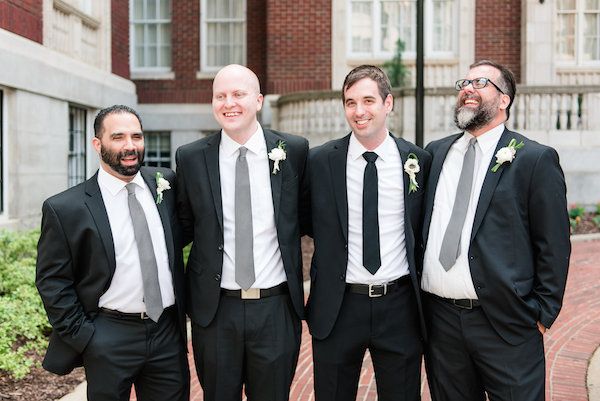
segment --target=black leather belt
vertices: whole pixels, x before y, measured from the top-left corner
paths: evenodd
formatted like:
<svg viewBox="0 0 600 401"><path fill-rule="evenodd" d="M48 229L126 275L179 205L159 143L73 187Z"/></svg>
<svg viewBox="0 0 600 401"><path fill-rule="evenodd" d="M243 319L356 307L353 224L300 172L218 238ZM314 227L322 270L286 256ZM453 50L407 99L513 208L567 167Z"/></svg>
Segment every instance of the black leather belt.
<svg viewBox="0 0 600 401"><path fill-rule="evenodd" d="M247 290L239 290L221 289L221 293L226 296L238 298L243 299L259 299L279 295L285 294L289 293L287 282L282 283L273 287L265 289L251 288Z"/></svg>
<svg viewBox="0 0 600 401"><path fill-rule="evenodd" d="M116 310L109 309L105 308L100 308L98 313L126 320L137 320L135 321L150 319L146 312L132 313L127 313ZM166 313L175 308L175 306L171 305L163 310L163 314Z"/></svg>
<svg viewBox="0 0 600 401"><path fill-rule="evenodd" d="M480 301L476 299L456 299L444 298L432 293L426 293L431 297L441 301L447 303L451 304L459 308L466 309L472 309L481 306Z"/></svg>
<svg viewBox="0 0 600 401"><path fill-rule="evenodd" d="M367 295L372 298L384 296L391 292L397 290L401 285L410 281L410 275L406 275L387 283L381 284L360 284L346 283L346 291L354 293L363 295Z"/></svg>

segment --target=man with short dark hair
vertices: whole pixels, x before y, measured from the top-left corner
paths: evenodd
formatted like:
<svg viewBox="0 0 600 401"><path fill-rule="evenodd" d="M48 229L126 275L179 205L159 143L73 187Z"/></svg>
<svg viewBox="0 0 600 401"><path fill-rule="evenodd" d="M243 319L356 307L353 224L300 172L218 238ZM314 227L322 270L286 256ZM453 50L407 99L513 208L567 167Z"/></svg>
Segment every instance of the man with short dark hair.
<svg viewBox="0 0 600 401"><path fill-rule="evenodd" d="M360 372L366 349L370 351L375 373L379 401L412 401L420 399L420 369L422 350L422 319L416 250L416 239L420 238L421 205L431 157L425 151L406 141L392 136L385 125L393 107L390 83L383 71L375 66L362 65L352 70L344 81L342 95L346 118L353 132L343 138L331 141L310 151L309 162L309 175L312 218L312 233L315 249L311 269L311 291L307 306L308 322L313 339L315 397L316 401L347 401L356 399Z"/></svg>
<svg viewBox="0 0 600 401"><path fill-rule="evenodd" d="M51 372L64 375L77 366L85 366L88 400L93 401L118 401L129 398L133 383L139 401L185 401L189 399L189 373L186 354L185 303L180 229L175 208L175 175L170 169L142 167L144 152L144 137L139 115L127 106L117 105L99 111L94 123L95 136L91 142L101 159L99 171L90 179L46 200L43 205L41 236L38 245L36 283L53 329L43 366Z"/></svg>
<svg viewBox="0 0 600 401"><path fill-rule="evenodd" d="M430 143L426 149L434 156L427 186L422 240L426 244L422 282L428 337L426 356L428 379L434 401L482 401L487 393L490 400L544 401L545 368L543 334L552 324L560 311L566 282L570 251L565 182L556 151L509 130L505 126L516 91L514 76L506 67L484 59L472 65L466 77L456 82L458 96L455 111L455 124L464 132Z"/></svg>

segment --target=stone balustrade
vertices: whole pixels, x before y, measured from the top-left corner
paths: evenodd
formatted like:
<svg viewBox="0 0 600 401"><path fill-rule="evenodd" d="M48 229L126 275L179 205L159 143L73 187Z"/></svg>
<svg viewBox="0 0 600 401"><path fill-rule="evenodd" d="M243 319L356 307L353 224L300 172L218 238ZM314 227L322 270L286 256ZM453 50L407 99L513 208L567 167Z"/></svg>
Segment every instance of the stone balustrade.
<svg viewBox="0 0 600 401"><path fill-rule="evenodd" d="M569 201L590 204L600 202L600 86L518 86L516 100L511 108L508 128L520 132L534 140L552 146L558 150L569 188ZM334 138L338 138L350 131L345 119L340 91L314 91L285 95L271 101L271 126L275 129L300 135L309 139L311 146L316 146ZM453 88L426 88L425 96L424 144L458 131L453 122L453 112L457 94ZM415 101L413 89L393 90L395 102L393 111L388 120L388 127L396 135L415 142Z"/></svg>

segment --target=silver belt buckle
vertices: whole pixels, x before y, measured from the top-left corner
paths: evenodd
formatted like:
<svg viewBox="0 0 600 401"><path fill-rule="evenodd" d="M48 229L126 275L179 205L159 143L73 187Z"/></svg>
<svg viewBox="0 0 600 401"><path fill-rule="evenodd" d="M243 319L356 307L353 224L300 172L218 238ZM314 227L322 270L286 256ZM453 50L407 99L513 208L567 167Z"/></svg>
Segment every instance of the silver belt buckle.
<svg viewBox="0 0 600 401"><path fill-rule="evenodd" d="M140 319L145 320L145 319L149 319L149 317L146 312L141 312L140 315Z"/></svg>
<svg viewBox="0 0 600 401"><path fill-rule="evenodd" d="M369 284L369 292L368 296L371 298L380 297L387 294L387 284L378 285L374 284ZM381 294L375 294L373 291L376 286L379 287L383 287L383 293Z"/></svg>
<svg viewBox="0 0 600 401"><path fill-rule="evenodd" d="M258 288L248 288L250 289L246 290L241 289L241 299L260 299L260 289Z"/></svg>

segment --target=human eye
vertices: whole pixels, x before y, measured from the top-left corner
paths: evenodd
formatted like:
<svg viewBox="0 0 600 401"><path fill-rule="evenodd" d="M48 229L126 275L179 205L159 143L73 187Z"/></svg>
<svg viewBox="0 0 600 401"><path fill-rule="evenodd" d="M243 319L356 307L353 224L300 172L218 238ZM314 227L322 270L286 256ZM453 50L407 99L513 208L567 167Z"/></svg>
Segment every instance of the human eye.
<svg viewBox="0 0 600 401"><path fill-rule="evenodd" d="M477 79L473 80L473 84L474 88L479 89L484 88L487 84L489 79L481 77L483 78L475 78Z"/></svg>

